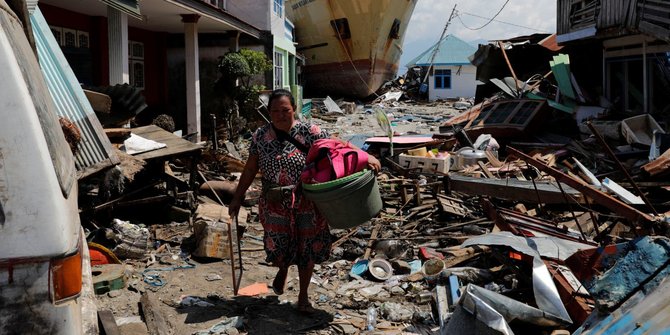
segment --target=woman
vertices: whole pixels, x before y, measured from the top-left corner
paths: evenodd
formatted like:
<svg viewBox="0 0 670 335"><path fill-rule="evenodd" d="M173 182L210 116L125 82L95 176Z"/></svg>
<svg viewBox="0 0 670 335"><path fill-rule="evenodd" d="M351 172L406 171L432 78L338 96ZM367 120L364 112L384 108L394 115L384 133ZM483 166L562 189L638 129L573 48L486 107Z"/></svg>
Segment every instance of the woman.
<svg viewBox="0 0 670 335"><path fill-rule="evenodd" d="M301 173L305 165L306 150L317 140L329 136L317 126L296 121L294 98L288 90L279 89L272 92L269 98L269 108L271 123L256 130L253 136L248 159L229 209L231 217L237 215L246 191L253 181L258 170L262 173L263 191L259 201L260 221L264 229L264 244L268 262L280 268L272 284L274 292L279 295L283 294L289 266L298 265L300 286L297 307L299 311L309 313L313 311L309 298L308 289L314 266L330 258L331 237L326 220L318 211L313 203L291 189L299 183ZM371 156L368 164L371 169L378 171L381 167L379 161Z"/></svg>

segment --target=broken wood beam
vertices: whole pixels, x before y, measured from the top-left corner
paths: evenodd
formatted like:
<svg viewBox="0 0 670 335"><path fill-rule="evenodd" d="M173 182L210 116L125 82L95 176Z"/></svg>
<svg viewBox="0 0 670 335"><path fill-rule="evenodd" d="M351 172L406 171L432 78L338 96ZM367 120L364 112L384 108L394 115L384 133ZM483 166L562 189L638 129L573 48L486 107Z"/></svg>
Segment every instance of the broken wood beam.
<svg viewBox="0 0 670 335"><path fill-rule="evenodd" d="M165 319L159 310L159 307L155 298L151 292L144 292L140 299L140 303L142 311L147 328L150 335L156 335L173 334Z"/></svg>
<svg viewBox="0 0 670 335"><path fill-rule="evenodd" d="M83 89L83 91L93 110L96 112L108 114L111 112L112 100L110 96L102 93L89 90Z"/></svg>
<svg viewBox="0 0 670 335"><path fill-rule="evenodd" d="M592 187L584 181L574 179L561 171L548 166L542 162L514 148L507 146L508 153L521 159L536 167L541 171L550 175L555 178L558 182L562 182L573 188L592 199L599 204L609 209L613 212L635 223L645 223L649 224L657 221L653 216L642 212L621 201L610 196Z"/></svg>
<svg viewBox="0 0 670 335"><path fill-rule="evenodd" d="M649 173L650 176L654 176L662 174L670 170L670 150L666 150L665 152L653 161L646 164L641 167L645 172Z"/></svg>
<svg viewBox="0 0 670 335"><path fill-rule="evenodd" d="M378 223L373 227L371 234L371 235L366 247L363 259L369 259L372 250L372 246L377 237L378 234L382 224Z"/></svg>
<svg viewBox="0 0 670 335"><path fill-rule="evenodd" d="M448 177L449 189L472 195L488 196L502 199L532 203L557 204L562 204L566 202L559 188L553 183L536 181L537 193L531 181L523 181L515 179L492 179L474 178L465 176L453 175ZM584 197L575 189L566 187L564 189L576 203L585 204Z"/></svg>
<svg viewBox="0 0 670 335"><path fill-rule="evenodd" d="M499 46L510 71L515 82L516 94L520 93L519 81L513 68L506 52L505 49L504 45L502 41L498 41Z"/></svg>
<svg viewBox="0 0 670 335"><path fill-rule="evenodd" d="M99 325L101 330L101 334L112 335L121 335L120 331L113 315L111 311L107 310L99 310L98 313Z"/></svg>

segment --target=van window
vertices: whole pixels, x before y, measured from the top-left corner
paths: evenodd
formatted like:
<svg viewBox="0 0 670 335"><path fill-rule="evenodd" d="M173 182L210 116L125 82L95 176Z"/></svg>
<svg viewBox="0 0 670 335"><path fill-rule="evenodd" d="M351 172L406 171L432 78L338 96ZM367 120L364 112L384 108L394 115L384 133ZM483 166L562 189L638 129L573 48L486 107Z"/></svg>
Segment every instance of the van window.
<svg viewBox="0 0 670 335"><path fill-rule="evenodd" d="M36 109L42 130L45 137L49 152L63 195L67 198L75 181L75 169L73 156L64 138L55 110L55 106L44 80L42 73L37 62L35 53L25 40L25 34L21 26L17 24L9 26L10 30L6 35L15 49L16 58L19 60L19 65ZM40 80L34 80L31 78L40 78ZM15 111L20 113L25 111Z"/></svg>

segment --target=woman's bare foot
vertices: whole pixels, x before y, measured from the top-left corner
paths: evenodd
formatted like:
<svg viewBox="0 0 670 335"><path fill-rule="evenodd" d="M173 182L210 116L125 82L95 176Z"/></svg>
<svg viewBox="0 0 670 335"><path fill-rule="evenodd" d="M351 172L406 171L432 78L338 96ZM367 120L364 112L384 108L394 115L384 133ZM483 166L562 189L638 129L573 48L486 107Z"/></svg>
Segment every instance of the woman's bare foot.
<svg viewBox="0 0 670 335"><path fill-rule="evenodd" d="M302 314L313 314L318 311L313 307L309 301L310 300L305 300L304 302L300 302L300 299L296 307L298 311Z"/></svg>
<svg viewBox="0 0 670 335"><path fill-rule="evenodd" d="M284 293L284 289L286 284L288 271L288 268L280 268L276 275L274 280L273 281L272 286L273 290L276 295L281 295Z"/></svg>

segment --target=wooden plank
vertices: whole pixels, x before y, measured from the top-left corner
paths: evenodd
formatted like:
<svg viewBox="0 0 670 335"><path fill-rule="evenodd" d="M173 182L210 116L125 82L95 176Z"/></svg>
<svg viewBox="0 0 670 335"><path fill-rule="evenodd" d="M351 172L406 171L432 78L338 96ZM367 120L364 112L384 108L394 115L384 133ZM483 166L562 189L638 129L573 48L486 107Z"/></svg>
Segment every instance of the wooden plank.
<svg viewBox="0 0 670 335"><path fill-rule="evenodd" d="M152 293L147 291L142 294L140 301L141 308L148 331L150 335L159 335L172 334L172 330L171 330L162 314L160 312L159 307L155 298Z"/></svg>
<svg viewBox="0 0 670 335"><path fill-rule="evenodd" d="M487 178L492 179L496 177L493 175L482 161L479 161L477 162L482 171L486 176Z"/></svg>
<svg viewBox="0 0 670 335"><path fill-rule="evenodd" d="M132 133L142 137L162 143L165 143L168 147L139 154L133 156L140 159L149 160L157 158L168 158L174 156L198 152L203 149L201 146L193 143L162 129L160 127L153 125L135 128L131 129Z"/></svg>
<svg viewBox="0 0 670 335"><path fill-rule="evenodd" d="M96 112L109 114L111 110L112 100L108 95L84 89L83 90L85 95L91 105L92 109Z"/></svg>
<svg viewBox="0 0 670 335"><path fill-rule="evenodd" d="M535 181L535 187L531 181L522 181L514 179L488 179L476 178L454 175L449 177L449 189L451 190L473 195L489 196L497 198L524 202L552 204L563 204L566 202L564 197L560 190L555 184L542 181ZM567 186L563 186L564 191L568 194L569 199L578 203L584 204L584 198L579 192L572 188Z"/></svg>
<svg viewBox="0 0 670 335"><path fill-rule="evenodd" d="M113 315L111 311L107 310L99 310L98 315L99 323L101 331L101 335L122 335L116 323Z"/></svg>
<svg viewBox="0 0 670 335"><path fill-rule="evenodd" d="M654 24L644 21L640 21L639 26L640 31L641 31L666 41L670 41L670 30L666 29Z"/></svg>

